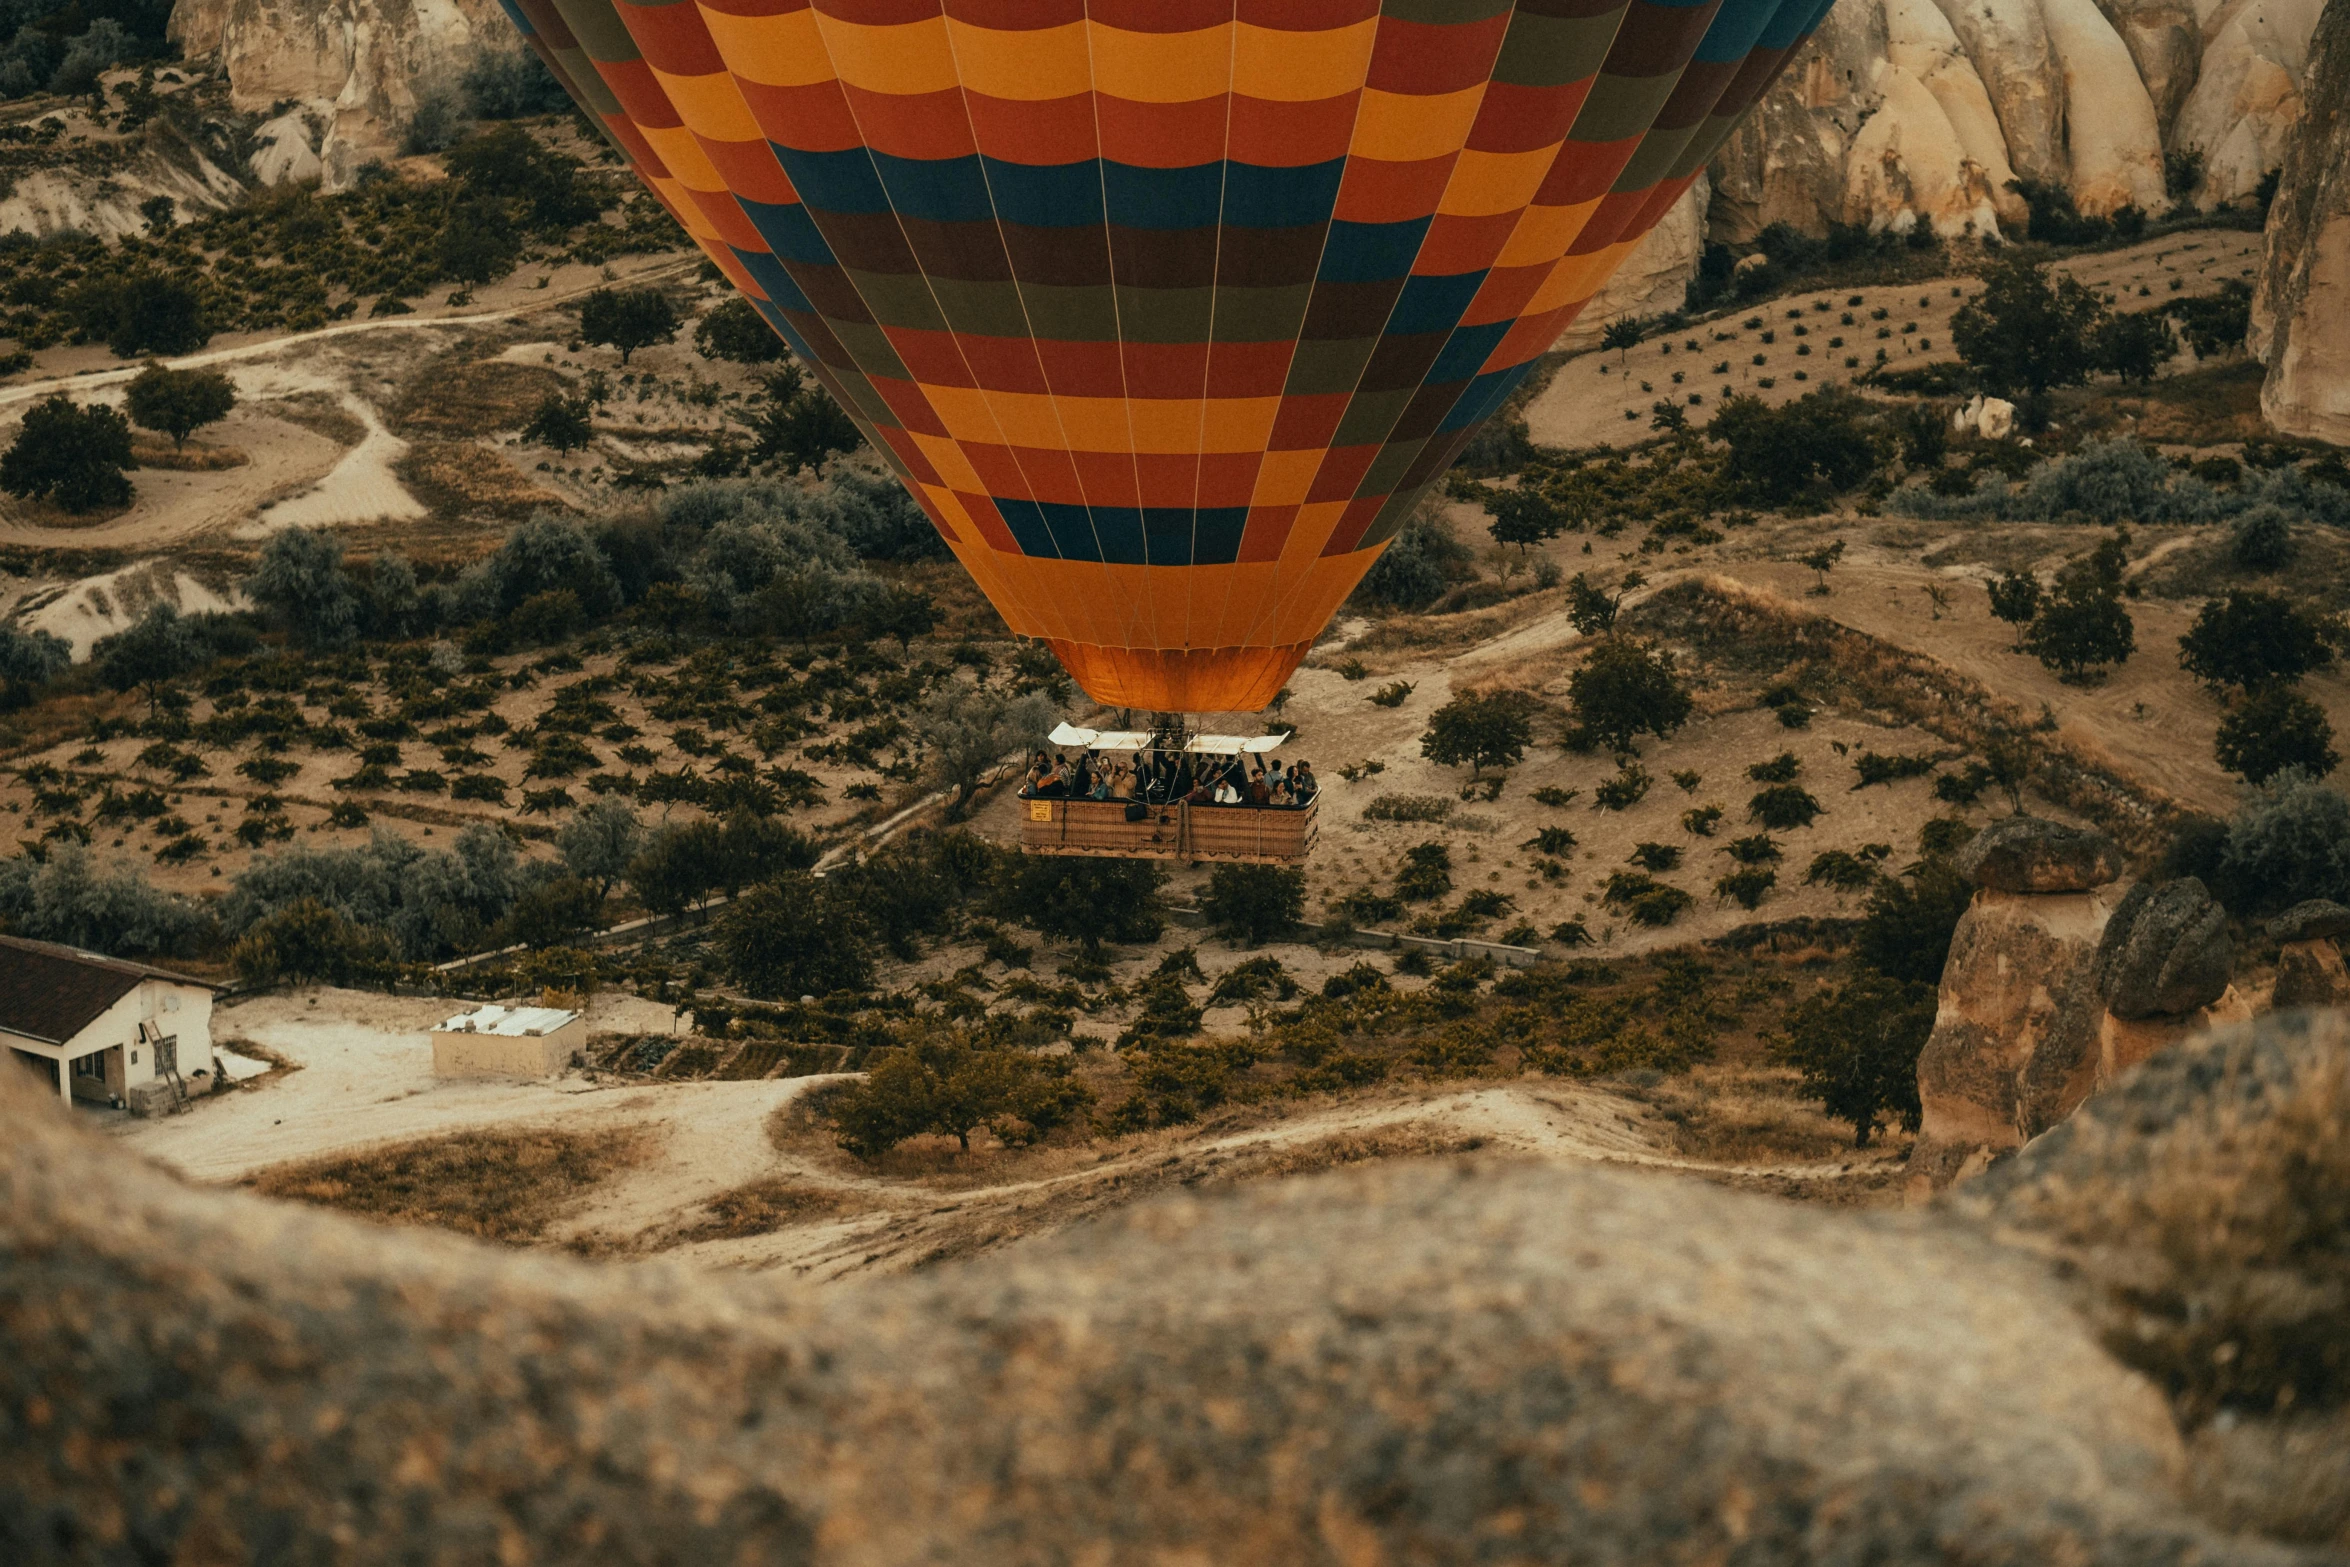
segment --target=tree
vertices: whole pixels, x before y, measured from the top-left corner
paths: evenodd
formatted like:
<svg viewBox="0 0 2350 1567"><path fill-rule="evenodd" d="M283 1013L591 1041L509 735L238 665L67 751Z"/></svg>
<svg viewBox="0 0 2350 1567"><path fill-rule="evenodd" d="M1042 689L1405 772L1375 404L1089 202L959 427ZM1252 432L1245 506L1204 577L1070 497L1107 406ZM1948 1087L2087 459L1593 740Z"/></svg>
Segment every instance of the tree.
<svg viewBox="0 0 2350 1567"><path fill-rule="evenodd" d="M732 977L750 995L768 998L867 991L872 985L873 965L869 937L854 911L832 900L823 884L804 873L789 873L776 881L751 888L732 904L718 923L717 938Z"/></svg>
<svg viewBox="0 0 2350 1567"><path fill-rule="evenodd" d="M2247 698L2223 719L2216 734L2215 753L2221 766L2258 786L2291 768L2313 777L2323 777L2334 769L2340 760L2332 745L2333 733L2324 712L2314 701L2285 685L2270 685Z"/></svg>
<svg viewBox="0 0 2350 1567"><path fill-rule="evenodd" d="M1722 475L1730 486L1761 504L1784 507L1815 488L1840 493L1866 480L1880 456L1865 423L1868 405L1848 391L1822 389L1776 409L1752 395L1733 396L1722 403L1706 432L1708 439L1721 441L1729 448Z"/></svg>
<svg viewBox="0 0 2350 1567"><path fill-rule="evenodd" d="M1471 765L1474 780L1488 764L1506 768L1519 762L1532 736L1529 698L1519 692L1501 691L1486 694L1462 693L1434 712L1421 742L1422 755L1441 766Z"/></svg>
<svg viewBox="0 0 2350 1567"><path fill-rule="evenodd" d="M1827 545L1816 548L1800 557L1801 564L1815 572L1817 580L1811 592L1817 596L1825 596L1831 591L1828 585L1829 574L1842 557L1845 549L1844 541L1838 538Z"/></svg>
<svg viewBox="0 0 2350 1567"><path fill-rule="evenodd" d="M1253 947L1287 931L1302 918L1305 902L1305 878L1302 870L1281 866L1228 864L1215 867L1200 906L1211 927L1233 943Z"/></svg>
<svg viewBox="0 0 2350 1567"><path fill-rule="evenodd" d="M2025 648L2068 681L2080 682L2099 666L2124 662L2134 653L2134 623L2121 602L2128 530L2118 529L2087 556L2070 563L2060 571L2054 588L2025 637Z"/></svg>
<svg viewBox="0 0 2350 1567"><path fill-rule="evenodd" d="M2018 639L2014 651L2023 651L2022 638L2025 630L2038 615L2043 601L2042 586L2037 577L2026 571L2010 570L1992 581L1988 588L1991 612L1994 617L2016 628Z"/></svg>
<svg viewBox="0 0 2350 1567"><path fill-rule="evenodd" d="M972 1129L984 1125L1006 1144L1027 1144L1081 1115L1094 1099L1091 1091L1071 1075L1066 1061L1043 1058L1013 1047L984 1043L965 1030L933 1028L917 1033L898 1048L885 1053L861 1083L832 1094L823 1107L843 1148L862 1159L873 1160L907 1138L924 1135L954 1136L967 1153Z"/></svg>
<svg viewBox="0 0 2350 1567"><path fill-rule="evenodd" d="M287 624L299 641L311 648L342 646L358 634L361 604L352 579L342 564L344 548L342 540L324 531L290 527L272 535L246 585L248 596Z"/></svg>
<svg viewBox="0 0 2350 1567"><path fill-rule="evenodd" d="M195 429L224 419L237 403L235 389L224 374L208 370L173 371L151 360L127 386L125 408L133 424L171 436L178 448Z"/></svg>
<svg viewBox="0 0 2350 1567"><path fill-rule="evenodd" d="M524 239L511 218L509 202L496 197L472 193L460 195L452 204L437 242L436 260L440 274L467 284L482 285L504 277L518 263Z"/></svg>
<svg viewBox="0 0 2350 1567"><path fill-rule="evenodd" d="M2178 350L2168 319L2156 310L2107 315L2091 333L2091 352L2097 368L2113 374L2125 382L2149 383Z"/></svg>
<svg viewBox="0 0 2350 1567"><path fill-rule="evenodd" d="M1625 364L1629 348L1639 345L1643 338L1642 323L1636 318L1624 317L1609 323L1603 331L1600 345L1603 350L1613 350L1619 352L1619 365Z"/></svg>
<svg viewBox="0 0 2350 1567"><path fill-rule="evenodd" d="M207 652L194 627L169 603L155 603L131 627L96 642L91 654L100 676L111 689L125 692L143 688L149 697L151 718L159 707L160 691L165 685L202 665Z"/></svg>
<svg viewBox="0 0 2350 1567"><path fill-rule="evenodd" d="M1153 942L1165 927L1157 896L1165 874L1154 862L1139 860L1098 860L1019 855L1005 866L995 885L996 911L1003 917L1017 919L1049 937L1080 942L1091 953L1104 943Z"/></svg>
<svg viewBox="0 0 2350 1567"><path fill-rule="evenodd" d="M521 433L526 442L543 445L560 453L586 448L594 438L592 419L594 404L588 397L551 394L543 399Z"/></svg>
<svg viewBox="0 0 2350 1567"><path fill-rule="evenodd" d="M1864 916L1855 935L1855 957L1872 970L1898 982L1931 987L1939 983L1958 921L1970 904L1973 889L1945 857L1931 856L1894 877L1880 878L1870 894Z"/></svg>
<svg viewBox="0 0 2350 1567"><path fill-rule="evenodd" d="M43 629L27 632L14 626L0 626L0 708L12 710L30 704L39 688L63 673L72 664L72 644Z"/></svg>
<svg viewBox="0 0 2350 1567"><path fill-rule="evenodd" d="M895 637L907 652L914 637L928 634L939 622L936 601L929 592L911 584L891 583L864 604L858 617L859 623L868 633Z"/></svg>
<svg viewBox="0 0 2350 1567"><path fill-rule="evenodd" d="M2306 674L2329 665L2334 659L2334 641L2342 635L2342 626L2302 610L2280 594L2260 591L2237 591L2205 604L2190 631L2180 638L2180 667L2214 690L2232 686L2247 692L2298 682Z"/></svg>
<svg viewBox="0 0 2350 1567"><path fill-rule="evenodd" d="M508 203L518 207L532 227L552 234L594 218L600 209L596 197L579 183L580 161L543 143L516 124L503 124L466 140L448 153L445 166L467 196L498 202L501 218Z"/></svg>
<svg viewBox="0 0 2350 1567"><path fill-rule="evenodd" d="M27 412L17 437L0 459L0 490L27 500L49 500L70 512L80 513L106 506L126 505L134 490L124 471L133 465L128 421L116 410L99 405L79 407L62 394L53 394Z"/></svg>
<svg viewBox="0 0 2350 1567"><path fill-rule="evenodd" d="M1577 720L1569 742L1600 745L1619 755L1633 752L1635 738L1645 733L1666 738L1688 719L1694 703L1690 694L1674 672L1670 654L1651 650L1628 638L1610 637L1600 643L1569 680L1569 698Z"/></svg>
<svg viewBox="0 0 2350 1567"><path fill-rule="evenodd" d="M718 824L707 820L660 828L627 867L627 880L639 898L653 912L673 917L702 906L724 885L727 872L723 831Z"/></svg>
<svg viewBox="0 0 2350 1567"><path fill-rule="evenodd" d="M1545 542L1563 532L1566 519L1543 491L1530 485L1508 490L1486 489L1482 496L1483 504L1493 519L1489 530L1496 543L1517 546L1523 552L1533 545Z"/></svg>
<svg viewBox="0 0 2350 1567"><path fill-rule="evenodd" d="M1935 1009L1932 989L1865 972L1846 983L1814 994L1789 1010L1783 1035L1773 1044L1773 1058L1799 1071L1805 1091L1820 1099L1828 1115L1855 1126L1855 1147L1868 1147L1878 1123L1890 1115L1907 1131L1915 1132L1923 1121L1916 1074L1918 1056L1931 1031Z"/></svg>
<svg viewBox="0 0 2350 1567"><path fill-rule="evenodd" d="M2237 565L2253 571L2275 572L2290 564L2298 552L2292 529L2292 515L2282 507L2269 502L2249 508L2238 521L2230 542L2230 555Z"/></svg>
<svg viewBox="0 0 2350 1567"><path fill-rule="evenodd" d="M1645 583L1644 575L1637 572L1626 573L1618 593L1611 595L1591 581L1587 574L1579 572L1567 582L1568 598L1567 612L1571 623L1578 632L1586 636L1612 634L1625 596Z"/></svg>
<svg viewBox="0 0 2350 1567"><path fill-rule="evenodd" d="M760 462L779 462L791 469L818 468L835 452L855 449L863 439L853 423L827 393L807 383L796 365L785 363L761 377L761 389L746 412L735 416L753 438L753 458Z"/></svg>
<svg viewBox="0 0 2350 1567"><path fill-rule="evenodd" d="M732 297L709 312L694 330L695 349L704 357L748 364L772 363L783 359L788 351L785 342L747 300Z"/></svg>
<svg viewBox="0 0 2350 1567"><path fill-rule="evenodd" d="M626 876L643 843L644 833L634 808L619 798L605 797L577 812L556 835L556 848L571 876L595 886L599 903L609 896L612 887Z"/></svg>
<svg viewBox="0 0 2350 1567"><path fill-rule="evenodd" d="M2103 317L2104 307L2096 295L2074 277L2059 275L2053 281L2041 265L2019 258L1992 261L1985 269L1983 290L1954 314L1951 331L1955 350L1989 390L2023 403L2030 422L2041 423L2049 389L2083 382L2096 363L2091 337Z"/></svg>
<svg viewBox="0 0 2350 1567"><path fill-rule="evenodd" d="M581 305L581 339L588 343L619 348L625 366L636 349L673 340L681 322L667 295L654 287L623 290L599 289L586 296Z"/></svg>
<svg viewBox="0 0 2350 1567"><path fill-rule="evenodd" d="M953 791L945 816L951 822L962 820L986 770L1041 741L1055 720L1056 706L1042 691L1016 696L951 680L942 682L927 699L916 721L916 733L929 773L938 786Z"/></svg>
<svg viewBox="0 0 2350 1567"><path fill-rule="evenodd" d="M64 310L74 319L79 339L104 341L117 357L130 358L149 353L171 356L191 353L205 345L211 335L200 296L192 283L174 275L151 270L127 274L103 274L76 285L63 299Z"/></svg>

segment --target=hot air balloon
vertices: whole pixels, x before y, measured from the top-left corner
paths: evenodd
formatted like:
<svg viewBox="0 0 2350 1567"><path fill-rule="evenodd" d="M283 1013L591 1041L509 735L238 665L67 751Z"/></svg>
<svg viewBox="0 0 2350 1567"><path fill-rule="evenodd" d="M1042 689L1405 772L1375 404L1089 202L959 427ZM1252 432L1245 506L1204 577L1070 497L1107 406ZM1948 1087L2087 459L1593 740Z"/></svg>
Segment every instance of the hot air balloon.
<svg viewBox="0 0 2350 1567"><path fill-rule="evenodd" d="M1084 691L1107 706L1173 714L1260 709L1278 692L1338 606L1473 434L1691 181L1825 12L1828 0L505 0L519 28L652 192L857 422L1015 632L1049 642Z"/></svg>

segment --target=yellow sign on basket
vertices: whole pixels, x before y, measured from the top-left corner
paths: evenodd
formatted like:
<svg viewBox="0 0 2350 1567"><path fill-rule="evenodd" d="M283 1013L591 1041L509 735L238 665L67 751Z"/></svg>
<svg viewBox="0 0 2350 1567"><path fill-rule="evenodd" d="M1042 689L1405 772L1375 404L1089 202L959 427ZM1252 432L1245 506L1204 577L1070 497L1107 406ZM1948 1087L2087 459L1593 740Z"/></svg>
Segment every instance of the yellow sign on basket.
<svg viewBox="0 0 2350 1567"><path fill-rule="evenodd" d="M1036 822L1050 822L1054 819L1052 802L1039 800L1030 802L1029 809L1029 820Z"/></svg>

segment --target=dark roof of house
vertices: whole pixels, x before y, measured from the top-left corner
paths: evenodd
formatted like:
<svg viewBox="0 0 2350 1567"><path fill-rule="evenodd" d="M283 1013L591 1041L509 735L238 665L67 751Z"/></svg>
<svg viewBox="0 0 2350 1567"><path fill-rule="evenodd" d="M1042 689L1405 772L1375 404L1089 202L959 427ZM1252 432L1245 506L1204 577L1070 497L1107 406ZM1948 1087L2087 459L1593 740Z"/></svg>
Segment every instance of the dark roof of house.
<svg viewBox="0 0 2350 1567"><path fill-rule="evenodd" d="M141 982L154 978L213 990L209 982L158 968L56 944L0 935L0 1029L55 1045L67 1042Z"/></svg>

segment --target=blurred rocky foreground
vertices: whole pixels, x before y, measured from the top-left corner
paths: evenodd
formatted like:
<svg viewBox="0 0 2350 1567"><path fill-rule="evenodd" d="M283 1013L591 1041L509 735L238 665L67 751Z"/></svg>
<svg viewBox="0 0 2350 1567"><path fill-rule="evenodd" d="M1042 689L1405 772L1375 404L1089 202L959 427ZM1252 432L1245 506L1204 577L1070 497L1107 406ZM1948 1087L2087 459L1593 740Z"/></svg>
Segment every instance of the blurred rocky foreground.
<svg viewBox="0 0 2350 1567"><path fill-rule="evenodd" d="M2350 1560L2342 1408L2350 1381L2350 1019L2295 1012L2172 1046L1954 1198L1913 1213L1817 1211L1667 1177L1487 1164L1395 1166L1142 1206L1109 1223L922 1276L818 1293L777 1281L524 1256L170 1181L0 1073L0 1561L1256 1562L2276 1564Z"/></svg>

